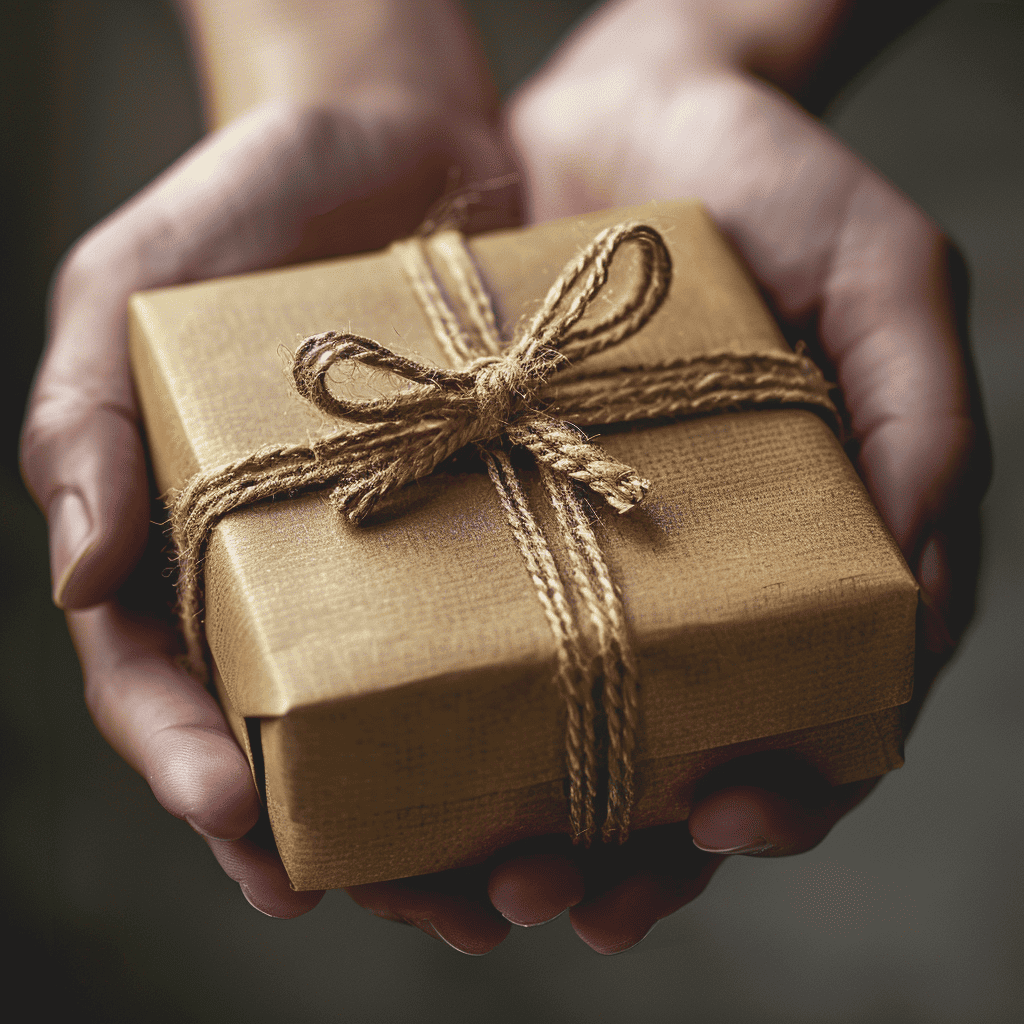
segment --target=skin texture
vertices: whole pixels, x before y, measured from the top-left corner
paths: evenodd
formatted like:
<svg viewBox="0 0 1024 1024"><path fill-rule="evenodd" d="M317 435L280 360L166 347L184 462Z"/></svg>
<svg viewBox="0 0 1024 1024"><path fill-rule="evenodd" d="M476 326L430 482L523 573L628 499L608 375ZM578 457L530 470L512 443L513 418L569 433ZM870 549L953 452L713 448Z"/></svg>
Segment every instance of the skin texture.
<svg viewBox="0 0 1024 1024"><path fill-rule="evenodd" d="M104 737L148 780L162 806L191 824L255 908L287 918L311 910L321 893L293 893L264 833L248 766L212 697L174 664L178 640L162 608L161 577L146 553L151 498L126 353L125 303L135 290L382 246L416 227L457 166L464 180L484 180L519 168L528 220L666 197L699 196L747 262L787 331L806 341L841 383L855 438L857 466L924 591L918 678L908 726L970 617L977 566L977 508L989 475L988 443L964 340L962 266L937 227L782 91L821 98L822 66L843 59L842 36L872 4L783 0L777 4L625 2L601 7L500 113L476 43L455 7L447 4L232 3L187 5L212 121L227 123L72 248L54 282L49 341L26 420L22 453L25 478L49 521L55 599L65 610L84 671L87 705ZM536 925L567 909L580 938L604 954L630 948L660 919L698 896L728 852L770 858L813 848L875 783L830 789L778 759L751 759L706 779L688 823L636 833L625 847L580 852L558 837L522 844L480 868L351 889L350 896L379 916L412 924L470 954L489 951L517 924ZM470 229L516 222L520 197L501 192Z"/></svg>

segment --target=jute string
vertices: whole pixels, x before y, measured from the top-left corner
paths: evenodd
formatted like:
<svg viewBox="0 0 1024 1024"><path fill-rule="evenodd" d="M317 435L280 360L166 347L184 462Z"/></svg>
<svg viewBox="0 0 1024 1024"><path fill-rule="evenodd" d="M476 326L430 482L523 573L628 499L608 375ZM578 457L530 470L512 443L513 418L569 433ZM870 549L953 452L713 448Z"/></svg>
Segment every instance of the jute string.
<svg viewBox="0 0 1024 1024"><path fill-rule="evenodd" d="M606 370L587 370L586 359L633 336L657 310L668 292L672 271L669 253L659 233L644 224L626 223L602 231L560 274L531 323L505 351L492 303L461 233L449 230L396 243L393 249L443 351L457 370L425 366L358 335L330 331L307 338L294 355L293 378L298 393L325 413L355 423L309 444L269 447L214 471L197 474L171 501L170 523L179 563L179 603L190 663L205 678L209 654L203 634L203 559L213 527L228 513L259 501L332 487L331 502L354 523L361 522L390 491L427 475L456 451L475 444L484 462L556 642L556 681L565 702L570 829L575 841L589 845L599 830L604 841L625 841L634 797L633 760L638 731L637 669L621 602L578 487L583 484L622 514L644 499L651 485L634 470L611 457L578 427L705 414L720 410L799 404L817 409L836 422L826 383L813 363L801 354L738 355L723 353ZM567 583L535 518L504 445L527 448L538 465L541 484L554 511L569 579ZM342 400L328 389L328 374L338 363L359 364L403 378L411 385L396 393L371 400ZM627 242L640 252L638 283L601 320L585 323L586 311L605 285L616 251ZM456 314L430 262L443 262L462 311ZM599 826L596 805L607 803Z"/></svg>

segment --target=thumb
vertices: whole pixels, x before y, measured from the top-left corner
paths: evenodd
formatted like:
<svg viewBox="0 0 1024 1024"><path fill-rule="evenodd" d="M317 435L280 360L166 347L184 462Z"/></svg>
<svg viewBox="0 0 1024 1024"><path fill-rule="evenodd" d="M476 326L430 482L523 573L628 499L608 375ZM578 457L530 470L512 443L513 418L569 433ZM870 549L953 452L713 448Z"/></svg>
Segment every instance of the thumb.
<svg viewBox="0 0 1024 1024"><path fill-rule="evenodd" d="M442 185L445 168L453 162L473 178L487 178L508 169L497 141L477 119L451 125L367 110L332 112L271 103L207 139L76 245L58 273L53 292L50 341L34 389L22 439L22 465L26 483L49 520L54 599L65 608L83 608L106 600L126 578L145 546L149 508L146 466L128 363L125 311L130 294L138 289L237 272L297 259L378 246L413 228ZM507 220L509 212L499 207L495 215Z"/></svg>
<svg viewBox="0 0 1024 1024"><path fill-rule="evenodd" d="M141 438L130 412L118 406L43 399L33 403L22 438L22 467L29 487L48 520L53 601L60 607L69 609L93 606L112 595L128 576L145 547L148 532L149 508L146 467Z"/></svg>

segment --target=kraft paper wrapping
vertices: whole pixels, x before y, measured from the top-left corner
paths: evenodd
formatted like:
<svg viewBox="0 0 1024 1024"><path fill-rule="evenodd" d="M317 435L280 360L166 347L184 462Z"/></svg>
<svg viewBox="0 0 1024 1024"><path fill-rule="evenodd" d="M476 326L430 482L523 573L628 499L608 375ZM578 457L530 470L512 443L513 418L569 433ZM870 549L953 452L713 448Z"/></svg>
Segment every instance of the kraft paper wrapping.
<svg viewBox="0 0 1024 1024"><path fill-rule="evenodd" d="M207 633L222 701L264 796L282 857L295 889L329 888L419 874L478 862L513 840L568 830L564 753L565 712L554 679L555 642L487 474L469 457L407 488L362 526L349 524L318 494L260 505L231 514L215 530L206 561ZM623 516L594 503L598 536L621 594L642 675L634 828L684 820L696 779L730 758L766 749L791 749L834 785L876 776L903 764L898 706L911 697L917 587L834 434L809 410L763 410L607 431L600 443L654 484L647 502ZM130 305L132 359L158 487L163 491L267 444L301 443L338 427L293 392L290 357L305 336L330 329L353 331L425 362L449 366L394 256L384 252L137 294ZM673 282L665 304L636 336L591 361L612 366L727 350L742 353L785 351L785 342L744 269L698 203L676 202L612 211L469 239L507 340L540 303L563 265L605 227L635 218L660 230L672 254ZM599 315L635 274L628 247L618 256L593 314ZM558 531L526 460L522 474L535 512L558 559ZM349 381L349 393L364 398L382 385Z"/></svg>

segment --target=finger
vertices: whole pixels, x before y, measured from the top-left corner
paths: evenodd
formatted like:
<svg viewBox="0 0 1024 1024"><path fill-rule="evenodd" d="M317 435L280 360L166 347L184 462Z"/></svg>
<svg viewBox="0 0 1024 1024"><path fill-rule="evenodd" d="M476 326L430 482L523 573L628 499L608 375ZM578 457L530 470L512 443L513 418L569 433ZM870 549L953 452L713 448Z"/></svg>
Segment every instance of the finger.
<svg viewBox="0 0 1024 1024"><path fill-rule="evenodd" d="M238 883L245 898L255 909L270 917L288 919L300 916L315 908L324 896L323 890L297 892L291 889L288 878L279 856L248 839L224 841L207 837L206 841L221 867L230 878Z"/></svg>
<svg viewBox="0 0 1024 1024"><path fill-rule="evenodd" d="M172 631L163 624L134 617L116 604L107 603L88 610L68 614L69 628L83 668L87 706L99 730L113 748L147 780L159 802L173 815L185 820L206 837L235 841L250 831L258 821L260 805L248 762L234 739L215 700L195 679L175 666L176 640Z"/></svg>
<svg viewBox="0 0 1024 1024"><path fill-rule="evenodd" d="M700 781L694 796L688 823L693 842L699 849L719 854L748 854L781 856L803 852L812 848L822 841L836 822L872 790L880 779L872 779L833 787L806 763L788 751L774 751L737 758L717 768Z"/></svg>
<svg viewBox="0 0 1024 1024"><path fill-rule="evenodd" d="M733 787L716 792L694 807L689 820L689 826L694 845L707 852L724 855L788 856L808 851L819 844L843 815L864 798L878 781L869 780L849 787L838 787L825 805L811 808L790 797L756 787L744 786Z"/></svg>
<svg viewBox="0 0 1024 1024"><path fill-rule="evenodd" d="M624 951L640 942L657 922L698 897L707 885L722 859L694 849L684 823L643 830L632 835L622 848L594 848L584 862L588 897L569 911L570 920L578 936L597 952L608 955Z"/></svg>
<svg viewBox="0 0 1024 1024"><path fill-rule="evenodd" d="M821 342L836 365L860 448L858 459L861 476L921 586L925 611L923 640L930 650L949 657L972 613L979 552L978 506L991 477L990 443L966 338L966 272L958 255L934 225L893 190L870 177L852 194L847 224L837 248L834 267L823 288Z"/></svg>
<svg viewBox="0 0 1024 1024"><path fill-rule="evenodd" d="M383 918L413 925L457 950L470 955L482 955L494 949L509 933L511 926L491 905L486 892L486 872L482 869L462 869L419 878L349 887L346 891L356 903Z"/></svg>
<svg viewBox="0 0 1024 1024"><path fill-rule="evenodd" d="M585 894L584 878L576 864L568 837L552 837L529 842L503 852L501 860L491 869L488 880L488 895L493 905L505 919L519 926L528 927L548 922L581 901Z"/></svg>
<svg viewBox="0 0 1024 1024"><path fill-rule="evenodd" d="M87 704L97 727L113 748L146 779L163 808L188 822L206 841L228 876L238 882L247 900L260 911L274 917L293 917L313 909L323 893L293 892L272 842L260 846L252 840L260 817L260 805L247 759L237 745L214 699L197 681L174 665L177 641L173 630L159 622L133 615L110 602L82 612L68 613L69 625L85 675Z"/></svg>

